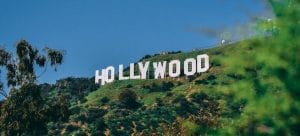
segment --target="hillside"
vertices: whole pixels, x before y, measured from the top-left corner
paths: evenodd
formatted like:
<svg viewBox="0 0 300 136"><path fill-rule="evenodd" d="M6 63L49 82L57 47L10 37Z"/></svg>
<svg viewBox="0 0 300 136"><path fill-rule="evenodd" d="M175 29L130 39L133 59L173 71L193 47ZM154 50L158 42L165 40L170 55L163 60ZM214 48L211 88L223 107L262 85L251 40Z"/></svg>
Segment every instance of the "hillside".
<svg viewBox="0 0 300 136"><path fill-rule="evenodd" d="M251 97L252 89L245 84L239 84L248 80L242 71L235 71L231 69L237 67L241 67L242 64L230 64L228 60L243 59L241 56L246 56L248 62L261 45L258 43L259 39L252 39L229 45L216 47L203 50L188 52L181 52L173 54L159 55L148 57L141 61L157 61L177 59L183 60L187 58L196 56L205 53L209 55L211 66L208 72L192 77L187 77L159 79L117 81L105 85L94 91L86 95L85 99L78 103L71 105L71 114L69 122L58 128L49 132L53 134L104 135L190 135L218 134L227 133L222 131L226 129L233 127L241 115L248 100L246 98ZM253 129L258 129L258 133L271 133L263 123L259 123L255 126L244 126L246 130L239 133L247 133L251 127L256 127ZM261 78L263 71L249 67L246 74L256 74L254 78ZM271 110L275 107L265 107ZM241 97L238 91L243 92ZM228 89L233 87L233 91ZM264 41L269 39L260 39ZM277 83L276 80L271 82ZM251 62L246 63L251 65Z"/></svg>
<svg viewBox="0 0 300 136"><path fill-rule="evenodd" d="M64 63L66 53L62 50L49 48L37 49L26 40L19 40L12 52L0 46L0 73L5 79L0 81L0 94L5 98L0 101L0 135L25 136L55 135L78 136L186 136L213 135L283 135L289 136L300 135L300 54L300 0L269 0L268 2L274 13L274 18L262 19L257 19L254 34L236 43L213 47L213 48L188 52L173 52L144 56L138 61L168 61L176 59L183 60L205 53L210 56L210 69L206 72L187 77L183 75L175 78L154 79L150 75L147 80L127 80L117 81L100 86L96 85L93 77L87 78L80 78L70 77L58 80L55 84L39 84L38 68L45 71L50 67L55 71ZM124 75L129 74L129 68L125 69ZM153 68L149 67L149 72L153 74Z"/></svg>
<svg viewBox="0 0 300 136"><path fill-rule="evenodd" d="M221 58L225 55L228 54L234 50L242 50L247 47L242 47L237 44L233 45L221 46L209 49L189 52L178 53L174 54L156 55L146 59L142 59L141 61L148 61L152 62L167 61L178 59L182 61L187 58L191 58L195 57L200 54L207 53L210 57L211 65L211 69L206 73L192 77L188 77L182 76L180 78L176 78L154 79L140 80L120 81L116 81L110 84L105 85L96 91L92 92L86 97L87 99L86 106L95 106L99 105L99 98L107 97L112 100L118 100L118 94L125 88L129 88L136 92L140 98L139 100L143 103L149 106L155 103L155 98L165 98L167 93L173 93L177 95L183 94L187 96L202 87L204 91L205 90L214 85L218 83L216 78L220 78L220 82L225 81L224 77L228 77L226 73L222 73L223 66L220 65ZM167 84L171 84L167 88L163 88ZM150 74L154 70L150 67Z"/></svg>
<svg viewBox="0 0 300 136"><path fill-rule="evenodd" d="M300 122L299 82L299 58L295 57L299 48L299 39L285 41L289 38L294 39L294 35L284 37L284 43L280 35L275 34L267 37L255 37L227 45L189 52L173 52L165 54L147 55L138 61L168 61L176 59L182 60L195 57L200 54L208 54L210 58L210 69L206 72L187 77L183 75L175 78L154 79L150 76L148 80L128 80L116 81L100 86L96 85L94 78L77 78L71 77L59 80L54 84L40 84L28 83L18 88L13 88L7 98L0 102L1 109L0 126L1 135L16 135L20 134L33 135L65 135L88 136L110 135L115 136L146 136L150 135L157 136L163 135L172 136L217 135L297 135ZM148 70L153 73L153 67ZM125 75L129 73L126 67Z"/></svg>

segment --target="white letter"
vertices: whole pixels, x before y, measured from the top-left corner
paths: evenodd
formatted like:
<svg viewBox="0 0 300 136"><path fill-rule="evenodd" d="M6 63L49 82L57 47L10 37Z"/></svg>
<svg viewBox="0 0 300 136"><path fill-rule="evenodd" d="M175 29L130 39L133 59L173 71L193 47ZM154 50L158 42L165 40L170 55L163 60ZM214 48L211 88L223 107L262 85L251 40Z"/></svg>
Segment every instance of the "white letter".
<svg viewBox="0 0 300 136"><path fill-rule="evenodd" d="M142 62L138 63L140 72L141 74L141 79L146 79L147 73L149 66L149 61L145 62L145 64L144 66Z"/></svg>
<svg viewBox="0 0 300 136"><path fill-rule="evenodd" d="M165 74L166 66L166 61L163 61L163 65L161 62L156 63L158 62L153 62L153 66L155 69L155 79L158 79L159 75L161 78L164 78Z"/></svg>
<svg viewBox="0 0 300 136"><path fill-rule="evenodd" d="M123 65L121 63L119 66L119 80L128 80L130 78L128 77L124 77L123 72Z"/></svg>
<svg viewBox="0 0 300 136"><path fill-rule="evenodd" d="M204 55L198 55L197 58L197 71L198 73L202 72L206 72L209 68L209 56L206 54L202 54ZM202 62L205 61L204 63Z"/></svg>
<svg viewBox="0 0 300 136"><path fill-rule="evenodd" d="M134 64L135 63L130 63L130 79L140 79L140 75L136 75L135 77L135 73L134 69L135 71Z"/></svg>
<svg viewBox="0 0 300 136"><path fill-rule="evenodd" d="M184 73L186 76L190 76L195 74L196 72L196 60L193 58L188 58L190 59L186 59L184 62ZM190 64L193 66L189 67L189 65ZM188 69L191 68L191 70Z"/></svg>
<svg viewBox="0 0 300 136"><path fill-rule="evenodd" d="M96 70L95 75L95 83L98 84L99 84L99 80L101 80L101 85L105 85L106 79L107 78L106 71L105 69L102 69L101 73L102 73L100 76L99 70Z"/></svg>
<svg viewBox="0 0 300 136"><path fill-rule="evenodd" d="M180 61L178 60L172 60L171 62L170 60L169 67L169 76L172 77L178 77L180 74ZM174 66L175 64L175 68ZM174 71L175 69L175 73Z"/></svg>
<svg viewBox="0 0 300 136"><path fill-rule="evenodd" d="M107 74L106 82L109 83L113 82L115 77L114 74L115 74L115 70L113 66L110 66L106 68L106 76Z"/></svg>

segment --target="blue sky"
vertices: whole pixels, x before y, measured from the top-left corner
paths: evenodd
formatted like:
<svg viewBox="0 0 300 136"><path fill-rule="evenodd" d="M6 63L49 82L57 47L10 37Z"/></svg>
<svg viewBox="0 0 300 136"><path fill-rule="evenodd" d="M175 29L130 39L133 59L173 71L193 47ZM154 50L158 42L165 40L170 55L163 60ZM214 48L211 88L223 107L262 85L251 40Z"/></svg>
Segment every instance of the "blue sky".
<svg viewBox="0 0 300 136"><path fill-rule="evenodd" d="M53 82L58 79L70 76L81 77L89 77L93 76L96 69L101 69L109 65L128 64L136 61L146 54L154 54L163 51L189 51L195 48L200 48L214 45L219 42L218 38L209 36L196 31L206 28L211 28L219 31L249 22L255 17L266 17L270 11L264 3L259 0L208 0L204 1L196 0L183 1L179 0L171 0L167 1L159 0L91 0L28 0L24 1L10 0L0 0L0 45L4 46L11 51L19 39L27 39L31 44L40 49L46 45L52 48L62 49L66 51L65 61L63 65L59 67L57 73L50 69L41 77L40 82Z"/></svg>

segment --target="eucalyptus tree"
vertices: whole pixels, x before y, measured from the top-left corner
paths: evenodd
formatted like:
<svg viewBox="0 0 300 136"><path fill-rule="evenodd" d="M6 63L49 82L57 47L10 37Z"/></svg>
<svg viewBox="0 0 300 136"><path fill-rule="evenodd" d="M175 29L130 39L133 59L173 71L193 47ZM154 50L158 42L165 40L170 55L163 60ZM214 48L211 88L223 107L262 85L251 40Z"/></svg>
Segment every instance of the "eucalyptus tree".
<svg viewBox="0 0 300 136"><path fill-rule="evenodd" d="M46 71L48 66L53 67L55 71L58 66L62 64L63 60L64 52L60 50L57 50L46 47L40 51L25 40L20 40L16 45L15 52L10 52L4 48L0 48L0 67L2 71L1 74L6 74L6 79L0 82L1 95L5 97L0 104L1 109L0 120L0 135L43 135L47 134L47 123L51 121L62 121L68 118L68 103L64 97L60 96L57 98L48 98L43 96L41 87L36 83L38 78ZM37 68L43 68L42 73L38 75L36 74ZM7 90L4 89L5 84L6 82Z"/></svg>
<svg viewBox="0 0 300 136"><path fill-rule="evenodd" d="M47 69L49 65L53 67L56 72L57 66L61 65L63 61L64 52L60 50L57 50L46 47L41 51L38 50L25 40L20 40L15 47L15 53L10 52L3 47L0 47L0 68L2 68L1 74L5 74L6 71L6 80L0 81L0 94L5 97L9 96L8 92L10 91L4 89L4 81L6 81L7 88L13 88L15 89L20 87L25 84L35 83L38 77L40 77ZM38 75L36 73L36 68L44 68L42 73Z"/></svg>

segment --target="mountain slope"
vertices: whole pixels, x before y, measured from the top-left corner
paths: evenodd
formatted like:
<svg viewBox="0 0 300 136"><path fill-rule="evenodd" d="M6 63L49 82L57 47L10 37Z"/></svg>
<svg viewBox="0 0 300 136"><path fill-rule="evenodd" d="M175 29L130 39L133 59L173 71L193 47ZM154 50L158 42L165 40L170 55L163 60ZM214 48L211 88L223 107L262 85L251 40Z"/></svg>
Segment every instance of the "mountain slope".
<svg viewBox="0 0 300 136"><path fill-rule="evenodd" d="M72 122L81 122L83 126L89 126L89 130L83 129L86 127L71 126L76 128L76 131L64 132L69 134L76 133L103 134L104 133L114 135L176 135L180 133L186 135L217 133L213 129L220 127L222 116L233 118L239 115L245 101L233 101L231 94L225 95L216 89L220 86L231 84L242 78L234 71L226 71L226 65L221 63L226 56L237 57L241 54L250 54L255 50L250 40L230 45L215 47L210 49L181 53L152 56L141 61L158 61L178 59L183 60L190 57L195 57L200 54L207 53L210 57L211 66L208 72L192 77L187 77L159 79L137 80L118 81L105 85L97 90L90 93L86 98L86 102L72 107L73 114L71 117ZM138 106L128 106L122 102L121 94L129 90L137 95L134 99ZM124 96L129 100L130 96Z"/></svg>
<svg viewBox="0 0 300 136"><path fill-rule="evenodd" d="M51 92L58 95L59 94L70 97L71 106L69 107L70 115L67 122L52 122L48 123L49 135L112 135L116 136L137 135L229 135L248 135L297 134L297 129L299 126L299 104L297 91L290 91L295 86L288 86L296 81L291 81L288 77L290 75L287 71L295 69L290 61L281 55L275 54L282 50L275 49L281 47L277 42L278 38L274 37L256 38L245 40L233 44L189 52L178 52L162 55L145 56L139 61L167 61L178 59L182 61L188 58L192 58L204 53L210 55L210 68L207 72L197 75L188 77L182 76L178 78L151 79L143 80L129 80L115 81L100 87L96 90L92 90L98 87L93 83L93 79L77 79L72 78L61 80ZM124 73L128 74L128 67ZM150 73L154 71L150 67Z"/></svg>

